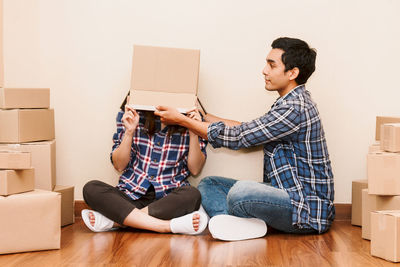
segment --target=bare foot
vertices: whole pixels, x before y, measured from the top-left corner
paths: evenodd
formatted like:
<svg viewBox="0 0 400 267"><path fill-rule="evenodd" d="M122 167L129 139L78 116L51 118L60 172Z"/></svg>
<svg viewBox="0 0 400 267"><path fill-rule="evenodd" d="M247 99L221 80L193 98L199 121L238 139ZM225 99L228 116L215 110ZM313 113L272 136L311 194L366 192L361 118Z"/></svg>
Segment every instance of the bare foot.
<svg viewBox="0 0 400 267"><path fill-rule="evenodd" d="M193 227L195 231L198 231L199 227L200 217L201 216L197 213L193 215Z"/></svg>
<svg viewBox="0 0 400 267"><path fill-rule="evenodd" d="M93 227L95 223L95 217L93 213L94 212L89 212L89 217L90 223ZM117 223L115 221L113 227L120 227L122 226Z"/></svg>

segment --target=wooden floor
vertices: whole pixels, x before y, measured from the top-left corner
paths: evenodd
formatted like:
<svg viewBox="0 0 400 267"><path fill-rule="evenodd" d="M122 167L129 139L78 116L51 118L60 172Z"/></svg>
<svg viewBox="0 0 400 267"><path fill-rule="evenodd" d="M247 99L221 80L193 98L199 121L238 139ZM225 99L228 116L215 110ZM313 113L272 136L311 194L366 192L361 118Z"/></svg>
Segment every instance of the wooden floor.
<svg viewBox="0 0 400 267"><path fill-rule="evenodd" d="M266 237L253 240L233 242L225 242L213 240L207 229L201 236L189 236L166 234L158 234L144 231L124 230L102 233L92 233L85 226L79 217L75 224L62 228L62 241L60 250L13 254L0 256L0 266L133 266L257 266L310 266L314 267L331 266L386 266L395 265L370 255L370 242L361 238L361 228L352 226L349 221L335 221L330 231L322 235L294 235L284 234L270 229Z"/></svg>

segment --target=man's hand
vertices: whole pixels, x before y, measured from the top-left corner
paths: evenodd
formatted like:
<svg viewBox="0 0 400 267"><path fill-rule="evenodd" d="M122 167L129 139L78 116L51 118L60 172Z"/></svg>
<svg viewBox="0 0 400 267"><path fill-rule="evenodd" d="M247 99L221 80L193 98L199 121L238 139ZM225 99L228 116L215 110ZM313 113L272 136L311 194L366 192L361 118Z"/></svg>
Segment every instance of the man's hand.
<svg viewBox="0 0 400 267"><path fill-rule="evenodd" d="M156 109L157 109L154 113L155 115L160 116L161 123L162 122L166 124L179 125L180 125L185 118L185 117L183 114L179 113L177 109L171 107L163 106L157 106Z"/></svg>

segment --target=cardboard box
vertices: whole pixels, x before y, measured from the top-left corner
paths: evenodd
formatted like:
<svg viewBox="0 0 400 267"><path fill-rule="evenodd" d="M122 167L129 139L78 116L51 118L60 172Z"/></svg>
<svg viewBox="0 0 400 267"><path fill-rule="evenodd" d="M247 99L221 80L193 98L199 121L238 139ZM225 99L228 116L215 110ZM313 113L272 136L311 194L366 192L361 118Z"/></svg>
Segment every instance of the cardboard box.
<svg viewBox="0 0 400 267"><path fill-rule="evenodd" d="M388 211L377 211L371 213L371 223L372 227L371 238L371 255L385 259L389 261L396 262L400 262L400 210L395 210L391 211L387 210Z"/></svg>
<svg viewBox="0 0 400 267"><path fill-rule="evenodd" d="M53 191L61 194L61 226L69 225L70 224L74 223L75 220L74 215L74 186L64 186L56 185Z"/></svg>
<svg viewBox="0 0 400 267"><path fill-rule="evenodd" d="M3 87L4 85L4 72L3 53L3 0L0 0L0 87Z"/></svg>
<svg viewBox="0 0 400 267"><path fill-rule="evenodd" d="M368 194L368 189L363 189L362 192L362 238L370 240L371 238L371 212L379 210L391 210L400 209L400 196L381 196Z"/></svg>
<svg viewBox="0 0 400 267"><path fill-rule="evenodd" d="M400 195L400 153L378 152L373 153L369 153L367 156L367 170L369 194L386 195Z"/></svg>
<svg viewBox="0 0 400 267"><path fill-rule="evenodd" d="M400 117L393 117L377 116L376 119L376 135L375 139L378 141L382 140L381 139L380 135L381 131L381 126L382 124L395 123L400 123Z"/></svg>
<svg viewBox="0 0 400 267"><path fill-rule="evenodd" d="M0 170L0 195L4 196L14 194L30 191L34 190L35 173L33 168L29 169L23 170Z"/></svg>
<svg viewBox="0 0 400 267"><path fill-rule="evenodd" d="M354 225L361 226L362 224L362 190L368 188L368 182L367 178L362 180L358 180L352 181L352 211L351 224Z"/></svg>
<svg viewBox="0 0 400 267"><path fill-rule="evenodd" d="M381 150L382 152L381 147L379 140L378 142L376 142L373 144L369 146L368 153L381 152Z"/></svg>
<svg viewBox="0 0 400 267"><path fill-rule="evenodd" d="M15 170L22 169L27 169L31 168L31 154L28 152L11 151L7 150L5 151L0 148L0 169L11 169Z"/></svg>
<svg viewBox="0 0 400 267"><path fill-rule="evenodd" d="M32 161L32 167L35 168L35 188L47 190L52 191L56 183L56 144L55 139L51 141L37 142L17 144L0 144L0 150L5 150L3 149L14 151L30 152Z"/></svg>
<svg viewBox="0 0 400 267"><path fill-rule="evenodd" d="M13 109L11 110L0 110L0 143L17 143L37 141L52 140L55 138L54 121L54 109Z"/></svg>
<svg viewBox="0 0 400 267"><path fill-rule="evenodd" d="M161 105L171 106L177 108L180 112L184 113L188 110L196 107L198 83L200 55L200 50L159 47L145 46L135 45L133 53L130 99L129 104L136 109L143 110L150 110L154 111L156 106Z"/></svg>
<svg viewBox="0 0 400 267"><path fill-rule="evenodd" d="M48 109L50 106L50 88L0 88L0 109L7 109L30 108L41 108Z"/></svg>
<svg viewBox="0 0 400 267"><path fill-rule="evenodd" d="M381 150L387 151L390 152L400 152L400 123L392 123L390 124L385 124L381 125L381 143L380 141L381 146Z"/></svg>
<svg viewBox="0 0 400 267"><path fill-rule="evenodd" d="M30 192L12 195L5 197L0 197L0 232L1 239L0 246L0 254L21 252L43 250L56 249L60 249L61 227L60 223L61 203L61 196L59 193L40 190L35 190Z"/></svg>

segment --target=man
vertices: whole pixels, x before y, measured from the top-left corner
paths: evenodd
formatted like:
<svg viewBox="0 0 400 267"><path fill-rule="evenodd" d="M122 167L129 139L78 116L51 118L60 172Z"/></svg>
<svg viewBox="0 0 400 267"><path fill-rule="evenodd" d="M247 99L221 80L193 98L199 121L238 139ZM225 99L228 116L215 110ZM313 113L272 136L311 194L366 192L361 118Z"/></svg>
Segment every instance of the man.
<svg viewBox="0 0 400 267"><path fill-rule="evenodd" d="M276 39L272 44L272 48L266 59L266 64L262 72L265 77L265 88L269 91L276 91L280 96L272 106L268 113L252 121L243 123L219 118L209 114L205 116L206 122L195 121L180 114L173 108L159 106L156 112L164 123L183 125L206 139L214 148L223 147L234 149L263 145L264 149L264 172L263 183L251 181L241 181L220 177L208 177L202 180L198 187L202 196L202 204L210 216L209 229L214 238L225 240L239 240L260 237L266 234L266 225L284 232L304 234L309 233L322 233L328 230L335 216L333 176L323 128L317 108L311 98L310 94L305 88L305 84L315 69L316 52L302 40L284 37Z"/></svg>

